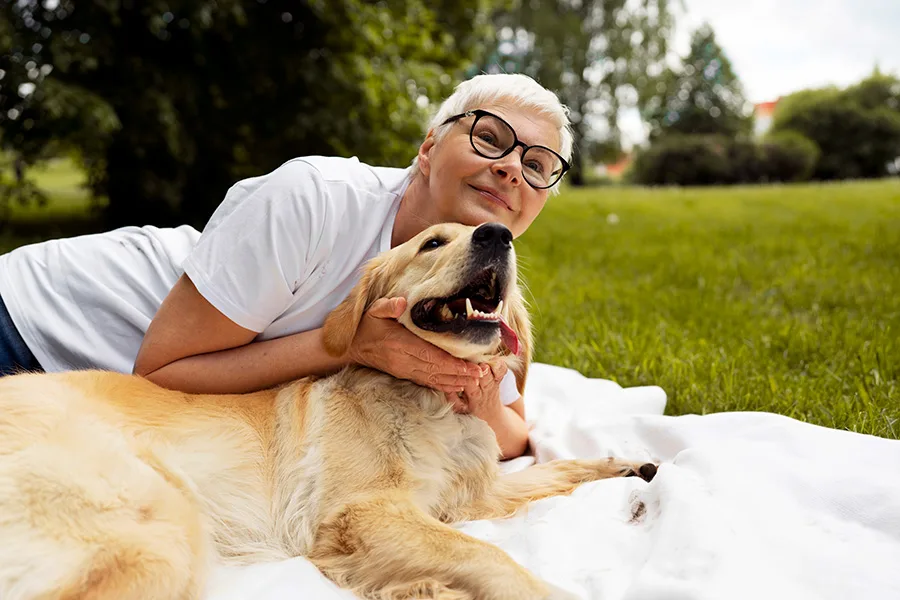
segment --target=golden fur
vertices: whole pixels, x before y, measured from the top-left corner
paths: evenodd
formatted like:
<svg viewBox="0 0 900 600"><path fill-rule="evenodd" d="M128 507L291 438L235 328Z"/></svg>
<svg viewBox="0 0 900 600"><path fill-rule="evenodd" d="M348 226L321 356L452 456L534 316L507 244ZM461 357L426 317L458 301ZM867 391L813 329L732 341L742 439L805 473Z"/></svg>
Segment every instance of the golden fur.
<svg viewBox="0 0 900 600"><path fill-rule="evenodd" d="M570 492L582 482L621 475L653 476L654 467L615 459L556 461L502 477L498 470L499 449L491 429L479 418L453 413L441 394L366 368L349 367L329 377L302 379L274 389L246 395L195 395L166 390L139 377L97 371L19 375L0 379L0 598L55 600L195 599L201 597L211 563L247 563L305 556L336 582L365 597L510 599L565 598L569 595L537 579L498 548L469 537L446 525L455 521L508 516L531 500ZM444 298L463 288L476 254L471 227L439 225L372 261L350 297L330 315L324 330L329 350L339 354L348 347L366 308L377 298L404 295L412 307L424 298ZM409 307L400 320L413 332L456 355L476 361L507 360L523 388L531 347L527 313L515 281L515 258L510 249L509 284L503 291L504 316L517 332L523 349L518 358L503 350L498 334L478 344L460 335L422 330L413 322ZM438 237L444 245L421 252L423 242Z"/></svg>

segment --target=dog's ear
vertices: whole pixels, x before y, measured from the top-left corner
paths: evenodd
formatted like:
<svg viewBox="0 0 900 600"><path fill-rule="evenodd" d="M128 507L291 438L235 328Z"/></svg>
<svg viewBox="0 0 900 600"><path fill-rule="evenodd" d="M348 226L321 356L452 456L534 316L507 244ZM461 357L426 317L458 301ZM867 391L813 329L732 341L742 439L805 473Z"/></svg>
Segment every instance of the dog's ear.
<svg viewBox="0 0 900 600"><path fill-rule="evenodd" d="M323 340L326 351L331 355L337 357L343 356L349 349L363 316L374 301L382 297L385 292L386 281L384 275L385 268L384 261L377 257L365 265L363 276L350 293L347 298L328 315L323 326Z"/></svg>
<svg viewBox="0 0 900 600"><path fill-rule="evenodd" d="M508 301L507 322L517 335L519 343L519 353L515 360L510 362L510 366L515 375L520 395L524 394L525 384L532 354L532 338L531 323L526 303L517 284Z"/></svg>

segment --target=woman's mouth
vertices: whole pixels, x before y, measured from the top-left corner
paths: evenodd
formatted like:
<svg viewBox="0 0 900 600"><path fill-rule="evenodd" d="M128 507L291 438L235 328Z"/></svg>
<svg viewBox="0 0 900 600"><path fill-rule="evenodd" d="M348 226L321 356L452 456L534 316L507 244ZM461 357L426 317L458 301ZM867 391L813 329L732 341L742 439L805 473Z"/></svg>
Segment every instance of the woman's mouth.
<svg viewBox="0 0 900 600"><path fill-rule="evenodd" d="M509 204L499 197L488 191L470 185L475 191L492 202L502 207L507 210L511 210Z"/></svg>

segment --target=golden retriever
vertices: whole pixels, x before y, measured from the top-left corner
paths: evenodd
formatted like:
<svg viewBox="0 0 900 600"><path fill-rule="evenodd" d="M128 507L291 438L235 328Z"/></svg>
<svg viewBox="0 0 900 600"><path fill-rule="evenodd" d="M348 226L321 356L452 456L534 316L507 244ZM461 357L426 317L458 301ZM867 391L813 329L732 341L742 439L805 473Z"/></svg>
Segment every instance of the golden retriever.
<svg viewBox="0 0 900 600"><path fill-rule="evenodd" d="M195 395L166 390L137 376L94 371L17 375L0 380L0 598L55 600L193 599L202 597L209 566L306 557L331 579L364 597L516 599L570 598L569 594L538 579L498 548L460 533L449 523L509 515L532 500L570 492L582 482L633 474L650 481L656 466L613 459L554 461L501 477L498 466L499 447L489 425L474 416L454 413L442 394L364 367L352 366L326 378L305 378L270 390L244 395ZM515 256L508 229L494 223L475 228L444 223L373 259L349 297L329 315L325 325L326 348L337 356L345 352L367 307L379 297L405 296L409 307L399 320L414 333L457 356L477 362L507 360L523 390L531 349L529 320L517 283Z"/></svg>

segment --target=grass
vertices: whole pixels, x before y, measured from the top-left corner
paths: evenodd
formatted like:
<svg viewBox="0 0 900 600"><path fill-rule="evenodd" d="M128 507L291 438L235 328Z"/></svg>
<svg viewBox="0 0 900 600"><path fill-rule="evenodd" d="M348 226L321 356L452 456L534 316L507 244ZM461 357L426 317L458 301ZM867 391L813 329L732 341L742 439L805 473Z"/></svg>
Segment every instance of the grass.
<svg viewBox="0 0 900 600"><path fill-rule="evenodd" d="M25 177L37 183L48 198L48 205L43 207L33 203L23 206L13 202L9 222L0 223L0 252L5 252L19 245L50 238L73 235L93 231L96 227L96 217L93 209L103 203L94 203L85 187L86 177L69 159L54 159L28 171ZM11 172L3 172L0 176L11 179Z"/></svg>
<svg viewBox="0 0 900 600"><path fill-rule="evenodd" d="M626 385L661 385L669 394L668 414L745 410L772 411L822 425L894 438L900 436L900 235L900 183L896 180L839 184L672 190L608 188L571 191L550 200L542 215L517 245L523 272L530 289L537 334L536 360L573 367L589 376L609 378Z"/></svg>
<svg viewBox="0 0 900 600"><path fill-rule="evenodd" d="M776 412L821 425L894 438L900 434L900 180L836 184L671 190L610 187L567 191L551 200L538 220L517 244L521 270L527 280L537 336L536 360L574 368L589 376L613 379L624 385L660 385L669 393L668 414L753 410ZM10 232L0 238L0 251L34 238L61 235L58 227L70 218L83 219L89 203L86 195L77 189L80 175L63 162L34 175L52 198L49 208L16 210ZM32 238L24 238L17 232L24 227Z"/></svg>

